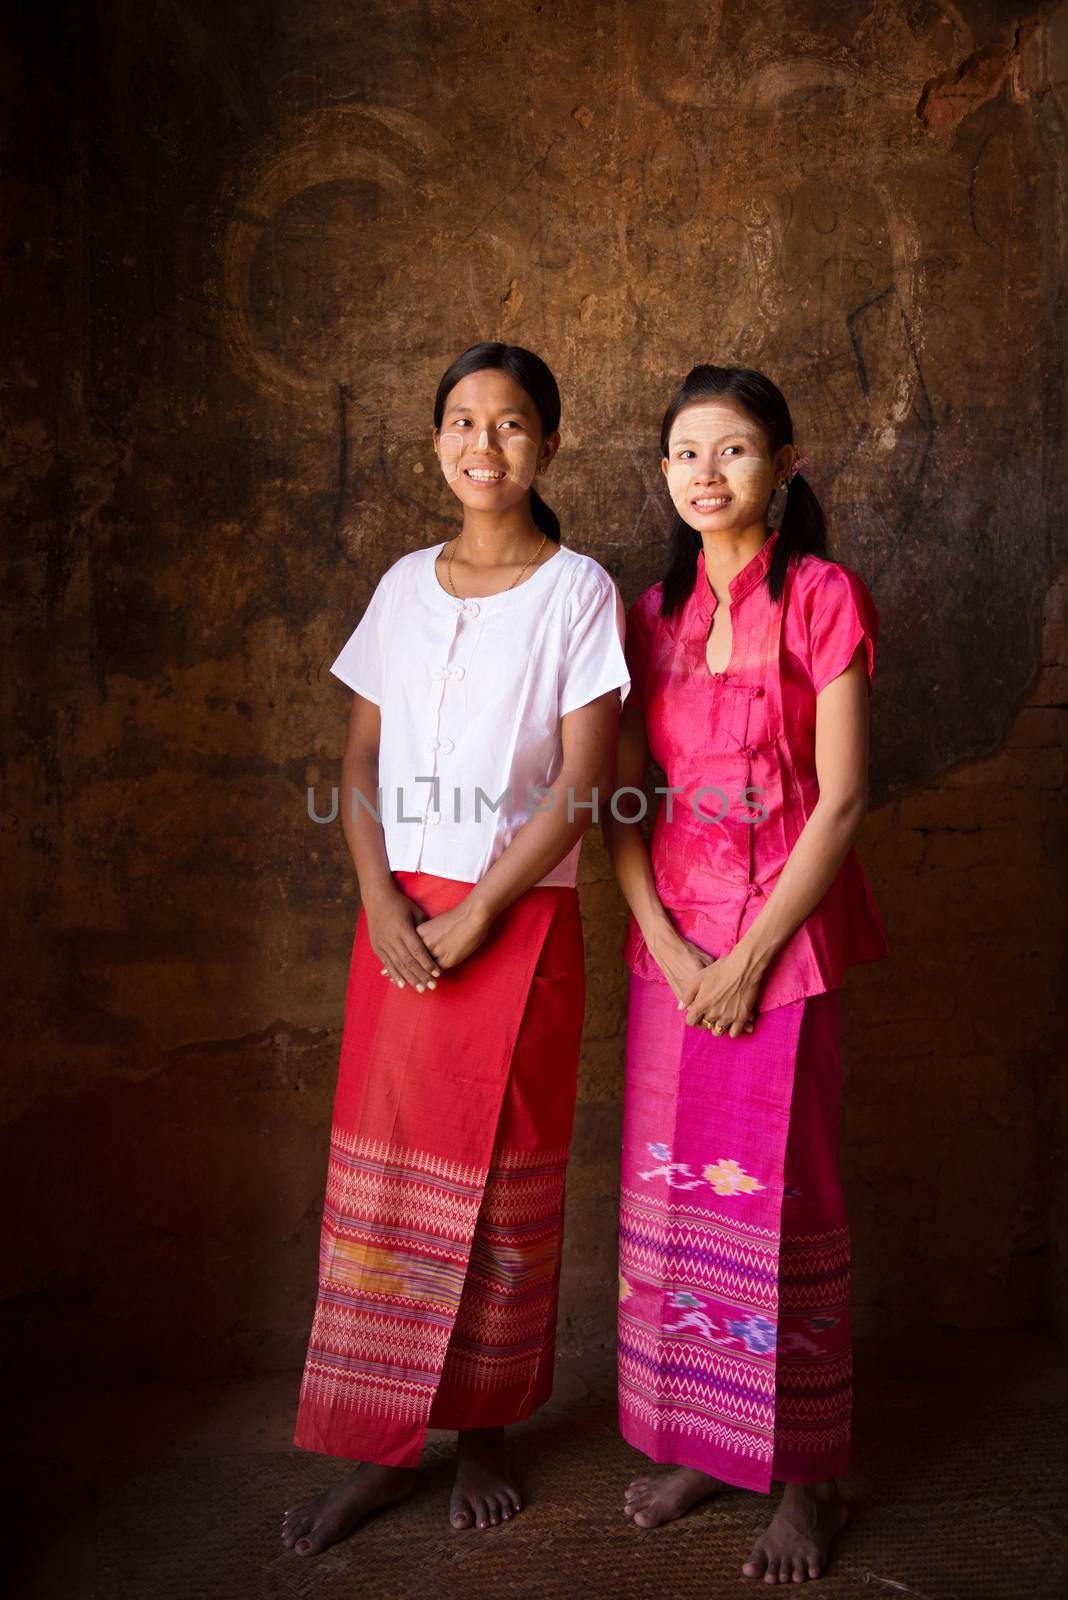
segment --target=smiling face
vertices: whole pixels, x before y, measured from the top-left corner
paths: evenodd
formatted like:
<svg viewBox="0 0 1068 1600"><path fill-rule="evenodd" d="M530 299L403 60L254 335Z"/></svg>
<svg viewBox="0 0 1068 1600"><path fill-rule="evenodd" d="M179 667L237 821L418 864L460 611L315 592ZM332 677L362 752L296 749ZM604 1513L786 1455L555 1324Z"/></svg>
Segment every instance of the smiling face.
<svg viewBox="0 0 1068 1600"><path fill-rule="evenodd" d="M479 510L503 511L519 501L531 487L537 474L547 467L560 443L558 433L543 439L541 420L532 398L510 374L500 369L484 369L469 375L456 384L446 398L441 428L434 431L434 444L447 482L464 505Z"/></svg>
<svg viewBox="0 0 1068 1600"><path fill-rule="evenodd" d="M681 518L699 533L718 531L743 532L753 528L766 528L769 500L792 460L792 446L785 445L772 457L765 432L739 404L726 398L696 402L685 407L674 420L669 441L669 455L661 461L672 499Z"/></svg>

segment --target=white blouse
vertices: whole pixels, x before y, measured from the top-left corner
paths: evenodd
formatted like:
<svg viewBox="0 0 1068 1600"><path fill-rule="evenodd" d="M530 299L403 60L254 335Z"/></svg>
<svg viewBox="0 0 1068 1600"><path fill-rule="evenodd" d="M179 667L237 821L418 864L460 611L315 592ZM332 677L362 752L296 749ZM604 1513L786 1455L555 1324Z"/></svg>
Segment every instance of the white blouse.
<svg viewBox="0 0 1068 1600"><path fill-rule="evenodd" d="M461 602L442 587L434 568L440 544L401 556L382 576L360 621L329 670L380 709L379 796L355 797L380 812L390 870L420 871L469 883L478 882L520 829L562 766L561 717L615 688L623 702L631 684L624 655L625 611L616 583L594 559L563 546L514 589ZM538 884L575 885L582 839Z"/></svg>

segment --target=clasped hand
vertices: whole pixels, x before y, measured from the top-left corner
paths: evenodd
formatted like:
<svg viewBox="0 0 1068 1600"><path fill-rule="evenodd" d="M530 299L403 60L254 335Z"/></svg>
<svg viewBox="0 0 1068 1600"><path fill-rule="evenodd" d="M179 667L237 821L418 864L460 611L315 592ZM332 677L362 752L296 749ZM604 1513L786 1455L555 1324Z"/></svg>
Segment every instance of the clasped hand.
<svg viewBox="0 0 1068 1600"><path fill-rule="evenodd" d="M673 991L680 1009L686 1009L686 1023L692 1026L719 1021L723 1036L735 1038L742 1032L752 1032L755 1025L755 1008L761 979L743 970L740 960L731 952L717 961L689 940L673 931L658 944L654 957Z"/></svg>
<svg viewBox="0 0 1068 1600"><path fill-rule="evenodd" d="M755 1010L761 981L747 970L732 951L718 960L714 960L704 967L696 983L680 997L680 1006L686 1007L686 1021L689 1026L719 1023L718 1031L723 1037L738 1038L742 1032L752 1032L755 1025Z"/></svg>
<svg viewBox="0 0 1068 1600"><path fill-rule="evenodd" d="M444 913L428 918L419 904L397 890L365 907L370 943L383 965L379 971L399 987L412 986L418 992L435 988L442 971L457 965L482 945L493 921L480 902L469 896Z"/></svg>

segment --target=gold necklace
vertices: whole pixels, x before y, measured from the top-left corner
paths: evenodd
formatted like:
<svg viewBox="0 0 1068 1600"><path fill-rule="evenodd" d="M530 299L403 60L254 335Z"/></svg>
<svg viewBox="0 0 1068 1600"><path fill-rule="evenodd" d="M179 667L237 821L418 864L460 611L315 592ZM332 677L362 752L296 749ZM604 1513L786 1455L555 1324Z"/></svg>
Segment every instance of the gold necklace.
<svg viewBox="0 0 1068 1600"><path fill-rule="evenodd" d="M527 570L539 558L547 537L543 532L540 544L534 554L527 562L513 581L504 592L508 592L518 584ZM461 534L456 536L452 550L447 558L447 576L449 585L456 599L464 599L456 591L452 576L452 563L462 535L462 530Z"/></svg>

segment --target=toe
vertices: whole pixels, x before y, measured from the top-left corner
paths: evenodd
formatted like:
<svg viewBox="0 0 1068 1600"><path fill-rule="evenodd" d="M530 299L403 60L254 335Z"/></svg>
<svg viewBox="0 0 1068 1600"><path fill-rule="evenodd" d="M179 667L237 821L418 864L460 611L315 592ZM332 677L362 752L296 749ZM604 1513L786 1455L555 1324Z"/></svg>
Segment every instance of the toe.
<svg viewBox="0 0 1068 1600"><path fill-rule="evenodd" d="M473 1509L476 1526L483 1530L488 1524L487 1506L485 1500L481 1498L476 1498L473 1502Z"/></svg>
<svg viewBox="0 0 1068 1600"><path fill-rule="evenodd" d="M474 1519L473 1510L464 1499L454 1498L450 1511L450 1522L453 1527L459 1529L466 1529L472 1526Z"/></svg>
<svg viewBox="0 0 1068 1600"><path fill-rule="evenodd" d="M307 1535L298 1539L293 1547L297 1554L304 1556L313 1556L321 1553L322 1546L313 1535Z"/></svg>
<svg viewBox="0 0 1068 1600"><path fill-rule="evenodd" d="M744 1564L742 1570L744 1576L758 1578L763 1577L767 1569L767 1556L762 1545L756 1544L748 1560Z"/></svg>

